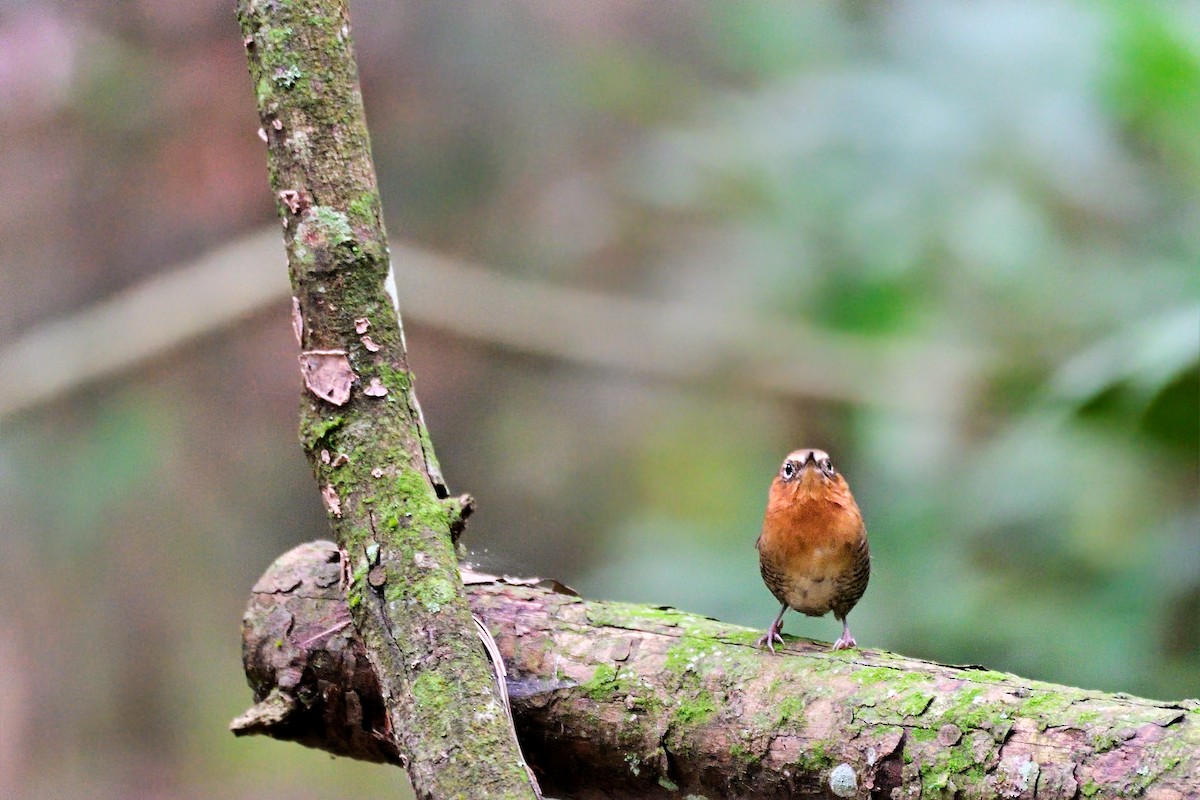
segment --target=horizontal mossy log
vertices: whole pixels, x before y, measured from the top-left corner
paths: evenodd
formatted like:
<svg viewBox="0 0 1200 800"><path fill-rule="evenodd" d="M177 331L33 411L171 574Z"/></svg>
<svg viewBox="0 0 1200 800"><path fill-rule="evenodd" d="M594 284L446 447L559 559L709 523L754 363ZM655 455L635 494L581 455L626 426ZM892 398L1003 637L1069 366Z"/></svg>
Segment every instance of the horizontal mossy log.
<svg viewBox="0 0 1200 800"><path fill-rule="evenodd" d="M494 634L507 665L516 726L527 757L549 792L564 797L908 797L1015 798L1140 797L1163 800L1200 797L1200 706L1194 701L1163 703L1048 684L975 667L953 667L871 650L829 652L825 644L791 638L776 658L752 646L760 632L669 609L582 600L557 586L467 577L472 608ZM340 555L331 543L317 541L281 556L257 584L245 618L244 665L259 704L233 723L236 733L263 733L358 758L397 763L396 751L375 730L385 724L381 699L344 604Z"/></svg>

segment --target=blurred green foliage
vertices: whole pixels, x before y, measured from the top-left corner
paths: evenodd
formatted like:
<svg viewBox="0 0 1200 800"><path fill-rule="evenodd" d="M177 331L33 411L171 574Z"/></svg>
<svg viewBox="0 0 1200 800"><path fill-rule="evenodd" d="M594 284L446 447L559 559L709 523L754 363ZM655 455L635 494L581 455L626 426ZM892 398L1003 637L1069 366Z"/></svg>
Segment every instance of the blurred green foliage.
<svg viewBox="0 0 1200 800"><path fill-rule="evenodd" d="M755 3L708 8L693 15L704 35L679 48L647 48L636 34L585 60L553 111L560 122L578 116L623 145L614 154L597 145L571 178L581 217L559 208L550 220L582 229L580 249L556 265L558 281L617 284L654 296L786 316L819 330L846 333L884 352L899 342L959 347L969 358L969 385L942 385L936 363L911 363L914 373L928 372L924 412L797 398L794 403L762 401L726 385L710 396L650 394L620 413L600 408L612 395L570 408L529 408L521 391L512 400L530 420L494 446L484 464L531 443L549 417L613 416L635 431L612 443L609 420L575 449L585 462L556 488L603 509L587 522L586 555L566 555L569 575L590 593L673 603L762 626L769 619L771 598L758 584L752 548L766 487L778 458L797 445L821 445L839 457L866 510L875 553L873 586L855 615L861 641L950 661L977 662L1064 682L1166 696L1198 694L1200 554L1197 478L1200 473L1200 251L1194 110L1200 96L1196 18L1177 5L915 4L883 9ZM479 257L525 272L540 259L526 224L519 256L481 235ZM485 558L505 562L517 546L506 529L489 527L484 513ZM486 500L495 478L468 468L468 481ZM484 197L505 197L507 181L482 179L476 188ZM798 621L793 629L828 638L833 622ZM553 373L509 374L500 382L554 381ZM498 218L518 224L521 212L496 208ZM537 566L563 577L561 561ZM577 537L547 524L544 535Z"/></svg>

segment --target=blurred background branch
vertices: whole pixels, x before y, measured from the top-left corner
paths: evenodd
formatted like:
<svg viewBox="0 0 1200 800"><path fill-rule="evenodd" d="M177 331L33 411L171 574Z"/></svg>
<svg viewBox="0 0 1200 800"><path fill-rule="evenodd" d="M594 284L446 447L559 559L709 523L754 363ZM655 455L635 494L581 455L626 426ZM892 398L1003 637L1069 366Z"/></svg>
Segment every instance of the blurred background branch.
<svg viewBox="0 0 1200 800"><path fill-rule="evenodd" d="M975 379L984 355L948 345L919 343L879 345L863 338L823 331L781 318L741 313L716 303L709 307L617 296L523 279L409 246L393 245L392 255L408 317L418 323L490 346L663 380L714 385L783 396L896 408L921 413L958 412L956 405ZM37 377L0 384L0 417L33 407L120 374L290 298L277 230L265 229L183 266L163 270L145 281L67 317L41 324L0 349L0 374Z"/></svg>
<svg viewBox="0 0 1200 800"><path fill-rule="evenodd" d="M94 382L116 377L198 338L244 321L246 317L290 298L284 254L277 229L264 229L261 233L221 247L188 265L159 271L145 281L62 318L42 322L0 348L0 374L25 377L21 380L6 380L0 388L0 416L6 416L91 387Z"/></svg>

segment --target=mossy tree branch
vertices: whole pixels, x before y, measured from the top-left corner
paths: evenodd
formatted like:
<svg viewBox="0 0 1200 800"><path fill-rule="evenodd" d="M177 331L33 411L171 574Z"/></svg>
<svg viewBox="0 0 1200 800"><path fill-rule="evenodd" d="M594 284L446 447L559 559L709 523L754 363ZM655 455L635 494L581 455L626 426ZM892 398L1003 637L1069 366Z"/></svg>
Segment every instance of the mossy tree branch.
<svg viewBox="0 0 1200 800"><path fill-rule="evenodd" d="M1041 798L1045 800L1129 797L1169 800L1200 797L1200 703L1162 703L1038 682L980 668L947 666L871 650L829 652L825 644L790 638L778 658L752 646L760 632L668 609L589 601L549 588L482 578L470 588L472 607L492 630L507 664L516 723L525 751L547 790L561 797L675 797ZM265 734L368 760L395 760L373 737L382 705L352 628L337 625L348 613L339 587L340 555L330 542L303 545L280 558L259 581L245 617L244 663L260 704L234 723L235 732Z"/></svg>
<svg viewBox="0 0 1200 800"><path fill-rule="evenodd" d="M345 4L340 0L239 0L238 13L269 156L270 182L283 226L306 391L302 404L301 436L346 561L348 608L381 691L385 713L374 733L406 767L419 797L442 798L475 796L531 798L535 796L456 571L446 493L412 387L398 315L385 287L391 269Z"/></svg>

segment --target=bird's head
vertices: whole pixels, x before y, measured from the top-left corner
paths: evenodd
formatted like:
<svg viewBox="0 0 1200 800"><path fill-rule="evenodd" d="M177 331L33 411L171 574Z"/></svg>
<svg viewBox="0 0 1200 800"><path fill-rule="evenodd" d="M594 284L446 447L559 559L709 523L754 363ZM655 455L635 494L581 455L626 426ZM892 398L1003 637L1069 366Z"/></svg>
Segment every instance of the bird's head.
<svg viewBox="0 0 1200 800"><path fill-rule="evenodd" d="M845 480L834 467L829 456L825 451L817 449L801 449L792 452L784 459L775 482L782 489L789 489L793 494L802 490L813 493L834 489L846 488Z"/></svg>

